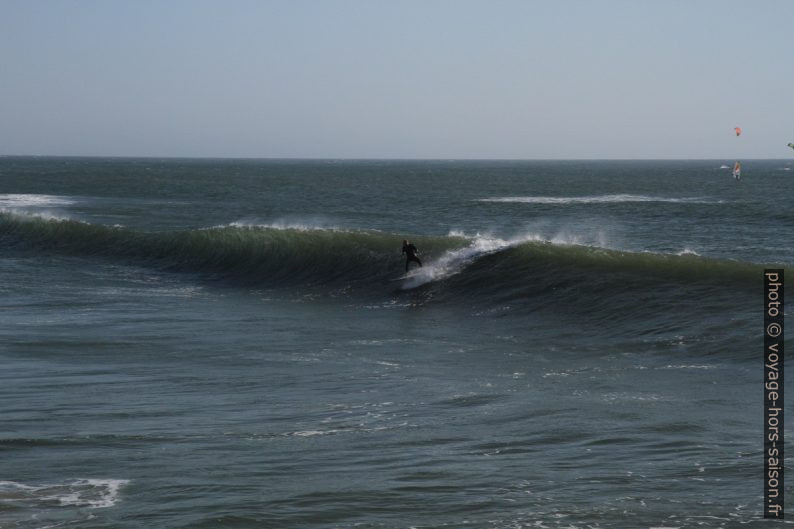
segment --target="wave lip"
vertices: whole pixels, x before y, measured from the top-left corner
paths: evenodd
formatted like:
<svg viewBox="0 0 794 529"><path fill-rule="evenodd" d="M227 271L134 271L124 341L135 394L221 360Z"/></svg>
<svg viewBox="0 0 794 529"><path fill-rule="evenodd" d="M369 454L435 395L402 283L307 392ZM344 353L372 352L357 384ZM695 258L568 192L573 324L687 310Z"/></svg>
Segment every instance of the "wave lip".
<svg viewBox="0 0 794 529"><path fill-rule="evenodd" d="M725 201L714 199L710 199L702 197L659 197L642 195L620 194L613 194L609 195L579 196L562 197L544 196L514 196L485 198L475 200L481 202L511 203L554 204L587 204L620 203L655 202L678 203L705 204L718 204Z"/></svg>
<svg viewBox="0 0 794 529"><path fill-rule="evenodd" d="M461 272L469 265L480 258L526 242L548 242L538 236L532 235L508 240L492 237L477 235L473 237L468 237L464 234L457 232L451 232L449 236L467 238L471 240L468 246L448 250L437 258L423 263L423 267L415 268L407 273L401 289L406 290L413 289L428 283L450 277Z"/></svg>
<svg viewBox="0 0 794 529"><path fill-rule="evenodd" d="M258 229L291 230L303 232L318 231L351 232L352 230L341 228L327 222L322 219L317 218L306 220L298 220L282 219L270 222L261 222L254 220L249 220L245 219L232 222L228 224L215 226L212 228L225 228Z"/></svg>

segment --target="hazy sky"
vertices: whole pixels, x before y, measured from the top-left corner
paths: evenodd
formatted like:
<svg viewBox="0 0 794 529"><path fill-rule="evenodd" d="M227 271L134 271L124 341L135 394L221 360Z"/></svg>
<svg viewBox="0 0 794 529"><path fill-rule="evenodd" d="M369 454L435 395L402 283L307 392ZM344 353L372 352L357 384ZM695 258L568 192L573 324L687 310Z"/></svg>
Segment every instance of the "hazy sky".
<svg viewBox="0 0 794 529"><path fill-rule="evenodd" d="M387 158L787 158L794 154L785 144L794 141L794 1L667 0L363 1L114 0L58 1L0 0L0 154L151 156ZM739 124L745 132L737 139L732 129Z"/></svg>

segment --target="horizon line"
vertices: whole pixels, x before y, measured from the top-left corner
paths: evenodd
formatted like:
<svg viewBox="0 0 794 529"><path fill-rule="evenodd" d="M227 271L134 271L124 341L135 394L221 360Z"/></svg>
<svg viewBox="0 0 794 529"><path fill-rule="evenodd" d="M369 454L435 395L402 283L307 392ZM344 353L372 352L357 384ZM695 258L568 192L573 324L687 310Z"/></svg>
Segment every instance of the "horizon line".
<svg viewBox="0 0 794 529"><path fill-rule="evenodd" d="M195 156L173 155L122 155L70 154L66 155L58 154L0 154L0 158L38 158L111 159L150 160L155 159L178 160L249 160L272 161L442 161L446 162L473 161L706 161L743 160L757 160L794 161L794 157L785 158L753 157L704 157L700 158L684 157L641 157L567 158L551 158L487 157L329 157L309 156L305 157L295 156Z"/></svg>

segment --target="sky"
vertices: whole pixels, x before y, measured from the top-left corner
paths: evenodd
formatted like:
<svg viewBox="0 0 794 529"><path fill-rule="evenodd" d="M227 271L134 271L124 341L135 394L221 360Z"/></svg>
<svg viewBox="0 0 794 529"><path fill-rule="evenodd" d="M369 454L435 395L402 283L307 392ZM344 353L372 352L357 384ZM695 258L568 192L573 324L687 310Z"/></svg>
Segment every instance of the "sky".
<svg viewBox="0 0 794 529"><path fill-rule="evenodd" d="M794 119L793 2L789 0L738 1L728 0L296 0L274 1L214 0L0 0L0 155L36 155L198 157L513 159L703 158L794 158ZM743 136L735 137L734 126L742 126Z"/></svg>

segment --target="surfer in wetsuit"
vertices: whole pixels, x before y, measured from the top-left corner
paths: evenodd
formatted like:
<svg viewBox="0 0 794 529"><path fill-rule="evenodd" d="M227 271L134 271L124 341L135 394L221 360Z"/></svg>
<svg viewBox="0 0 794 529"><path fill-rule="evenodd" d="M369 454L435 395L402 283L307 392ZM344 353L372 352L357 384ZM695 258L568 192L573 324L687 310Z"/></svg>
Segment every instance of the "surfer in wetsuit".
<svg viewBox="0 0 794 529"><path fill-rule="evenodd" d="M402 253L406 253L406 264L405 269L407 274L410 262L416 262L422 268L422 263L416 255L417 249L414 245L407 240L403 240Z"/></svg>

